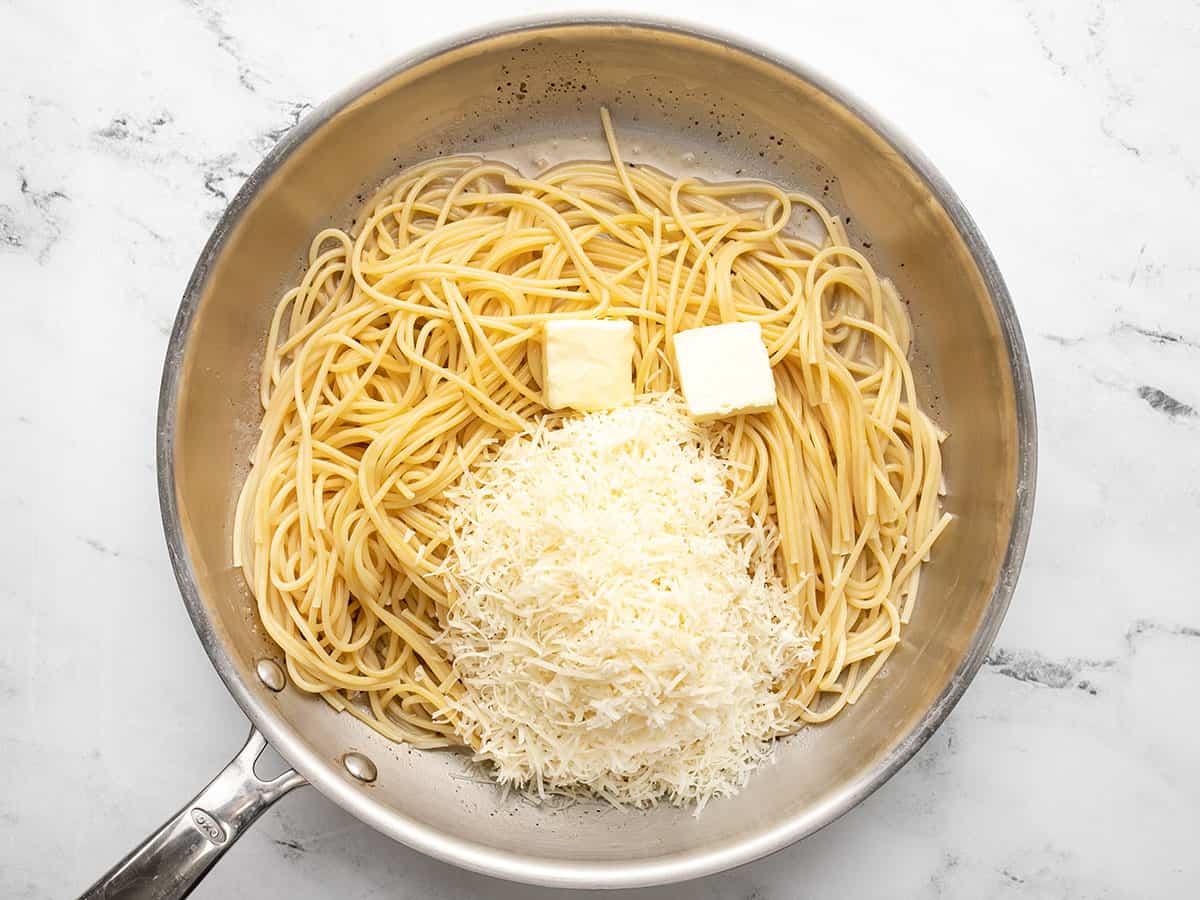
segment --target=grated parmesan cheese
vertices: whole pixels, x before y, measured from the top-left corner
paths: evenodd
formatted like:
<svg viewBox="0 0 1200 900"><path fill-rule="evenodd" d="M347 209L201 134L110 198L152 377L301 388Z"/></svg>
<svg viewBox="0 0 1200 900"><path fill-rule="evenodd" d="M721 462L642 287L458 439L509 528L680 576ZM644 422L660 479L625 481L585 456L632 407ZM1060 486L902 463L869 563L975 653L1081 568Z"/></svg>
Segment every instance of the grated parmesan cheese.
<svg viewBox="0 0 1200 900"><path fill-rule="evenodd" d="M540 424L533 434L514 437L452 492L452 547L445 570L457 596L441 641L467 691L458 705L463 731L503 784L538 796L594 794L615 804L645 807L658 801L703 803L738 790L754 767L770 754L770 739L791 727L777 684L813 655L795 600L782 586L770 564L778 537L731 498L730 465L720 457L708 432L690 420L676 394L640 398L633 406Z"/></svg>

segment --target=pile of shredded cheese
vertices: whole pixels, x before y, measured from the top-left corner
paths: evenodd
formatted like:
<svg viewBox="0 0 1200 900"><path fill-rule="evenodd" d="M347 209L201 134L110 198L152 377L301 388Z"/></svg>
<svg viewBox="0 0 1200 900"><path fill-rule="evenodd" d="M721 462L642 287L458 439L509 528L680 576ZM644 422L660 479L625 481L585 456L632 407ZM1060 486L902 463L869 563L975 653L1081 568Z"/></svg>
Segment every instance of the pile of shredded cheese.
<svg viewBox="0 0 1200 900"><path fill-rule="evenodd" d="M493 767L500 782L538 796L594 794L618 805L647 806L659 801L699 804L735 792L770 751L770 739L793 726L778 688L783 677L813 657L795 598L780 584L771 563L778 536L732 498L730 470L705 429L689 420L676 394L640 398L634 406L542 423L533 433L512 438L451 493L453 548L443 572L457 596L440 639L467 691L457 707L462 734Z"/></svg>

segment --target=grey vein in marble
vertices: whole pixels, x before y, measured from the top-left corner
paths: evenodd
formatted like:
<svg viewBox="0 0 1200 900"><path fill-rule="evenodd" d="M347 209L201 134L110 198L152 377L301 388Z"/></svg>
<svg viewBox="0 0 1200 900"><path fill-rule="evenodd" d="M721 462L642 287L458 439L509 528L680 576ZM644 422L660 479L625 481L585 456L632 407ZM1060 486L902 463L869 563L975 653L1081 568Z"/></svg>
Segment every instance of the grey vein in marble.
<svg viewBox="0 0 1200 900"><path fill-rule="evenodd" d="M1132 333L1139 335L1161 345L1176 345L1200 351L1200 341L1192 340L1181 335L1167 331L1139 326L1128 322L1122 322L1116 327L1116 331Z"/></svg>
<svg viewBox="0 0 1200 900"><path fill-rule="evenodd" d="M1047 659L1035 651L995 648L987 658L984 664L1003 676L1053 689L1059 689L1071 687L1081 689L1095 695L1098 691L1089 680L1080 677L1083 672L1112 670L1118 662L1114 659L1091 659L1069 658L1059 661Z"/></svg>
<svg viewBox="0 0 1200 900"><path fill-rule="evenodd" d="M1180 401L1158 388L1147 385L1142 385L1137 388L1137 394L1152 408L1163 413L1171 418L1182 417L1195 417L1197 413L1195 408Z"/></svg>
<svg viewBox="0 0 1200 900"><path fill-rule="evenodd" d="M61 211L70 199L62 189L41 187L32 183L25 169L18 167L14 173L17 189L17 199L12 203L0 204L0 244L10 250L33 249L39 263L44 263L62 235Z"/></svg>
<svg viewBox="0 0 1200 900"><path fill-rule="evenodd" d="M225 14L214 5L200 0L185 0L188 6L192 8L204 26L215 38L218 46L236 64L238 81L247 91L254 92L267 80L247 62L241 44L227 26Z"/></svg>

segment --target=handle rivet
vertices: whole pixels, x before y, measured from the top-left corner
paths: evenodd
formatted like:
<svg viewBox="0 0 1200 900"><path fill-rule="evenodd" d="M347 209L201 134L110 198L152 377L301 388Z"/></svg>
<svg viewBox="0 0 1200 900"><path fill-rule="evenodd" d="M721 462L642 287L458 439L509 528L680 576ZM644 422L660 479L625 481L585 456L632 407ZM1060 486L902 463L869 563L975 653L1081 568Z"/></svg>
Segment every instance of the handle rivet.
<svg viewBox="0 0 1200 900"><path fill-rule="evenodd" d="M286 677L282 668L273 659L265 658L258 661L256 665L256 673L258 678L266 687L275 692L282 691L286 685Z"/></svg>
<svg viewBox="0 0 1200 900"><path fill-rule="evenodd" d="M377 768L373 761L361 753L351 751L343 755L342 760L343 765L350 775L361 782L368 783L374 782L378 776Z"/></svg>

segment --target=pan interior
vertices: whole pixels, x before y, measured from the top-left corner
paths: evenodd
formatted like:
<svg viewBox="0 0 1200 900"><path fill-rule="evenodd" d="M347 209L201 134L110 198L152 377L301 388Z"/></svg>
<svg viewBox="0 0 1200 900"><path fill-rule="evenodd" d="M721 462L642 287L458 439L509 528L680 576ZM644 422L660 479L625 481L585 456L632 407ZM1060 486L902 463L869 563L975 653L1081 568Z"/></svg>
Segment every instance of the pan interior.
<svg viewBox="0 0 1200 900"><path fill-rule="evenodd" d="M1011 362L1001 323L979 264L949 211L909 160L846 105L800 75L721 41L672 30L607 23L533 27L481 38L387 75L358 95L333 101L271 156L239 197L201 261L169 357L163 440L178 526L167 523L184 589L202 638L234 694L285 756L334 799L393 836L460 863L513 877L579 885L663 880L668 864L689 875L754 857L825 823L872 787L939 721L965 659L981 652L979 636L997 627L1008 588L997 590L1014 525L1023 443ZM359 723L292 689L272 695L252 675L257 659L280 654L265 638L240 572L232 568L230 541L234 505L258 431L257 375L269 316L282 289L299 278L311 237L325 225L347 226L358 198L400 167L434 155L464 152L498 156L528 172L565 158L604 157L597 112L608 104L628 159L703 177L760 177L813 194L850 221L851 236L908 301L915 327L914 369L922 402L951 436L944 446L948 508L958 519L938 545L903 644L861 702L830 723L781 742L774 763L761 768L737 797L712 803L701 817L672 807L634 814L589 804L541 809L500 793L453 752L422 752L389 743ZM379 765L379 780L368 789L346 779L337 762L349 748L365 752Z"/></svg>

